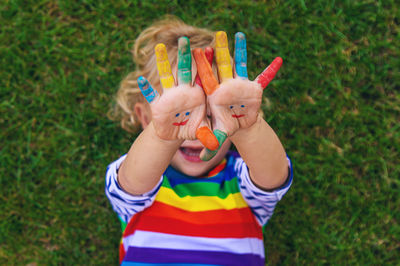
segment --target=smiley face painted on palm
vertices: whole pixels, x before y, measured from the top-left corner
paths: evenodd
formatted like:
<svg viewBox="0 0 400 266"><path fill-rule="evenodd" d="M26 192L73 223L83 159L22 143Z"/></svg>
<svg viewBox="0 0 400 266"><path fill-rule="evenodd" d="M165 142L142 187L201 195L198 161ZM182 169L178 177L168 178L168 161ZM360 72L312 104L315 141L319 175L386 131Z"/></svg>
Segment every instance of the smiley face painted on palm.
<svg viewBox="0 0 400 266"><path fill-rule="evenodd" d="M189 117L190 113L188 110L187 112L183 112L181 116L181 113L178 113L174 116L178 119L183 119L179 122L174 122L173 125L176 126L182 126L187 125L185 124L189 121Z"/></svg>
<svg viewBox="0 0 400 266"><path fill-rule="evenodd" d="M190 87L184 84L185 85L180 85L169 90L165 90L162 96L158 98L156 104L152 104L152 114L155 128L159 135L166 139L195 139L196 131L205 115L205 97L201 87Z"/></svg>
<svg viewBox="0 0 400 266"><path fill-rule="evenodd" d="M239 106L231 105L228 107L235 113L231 115L233 116L232 117L236 118L240 118L245 116L245 109L244 111L245 105L241 104L240 107L243 110L241 110L237 107ZM237 113L239 110L239 114Z"/></svg>
<svg viewBox="0 0 400 266"><path fill-rule="evenodd" d="M235 78L222 83L219 87L212 95L208 96L210 104L211 113L213 114L213 120L216 124L216 126L223 128L228 135L234 132L239 128L246 128L253 124L257 118L258 112L261 102L263 90L259 84L252 81ZM217 124L221 122L218 126Z"/></svg>

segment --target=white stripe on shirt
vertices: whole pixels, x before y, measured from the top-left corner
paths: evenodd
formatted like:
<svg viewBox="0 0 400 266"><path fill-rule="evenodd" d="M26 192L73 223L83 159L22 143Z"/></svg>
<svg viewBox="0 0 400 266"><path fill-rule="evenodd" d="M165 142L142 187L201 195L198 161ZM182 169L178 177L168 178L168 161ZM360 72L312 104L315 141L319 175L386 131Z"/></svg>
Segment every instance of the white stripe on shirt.
<svg viewBox="0 0 400 266"><path fill-rule="evenodd" d="M222 238L200 237L176 235L161 233L138 230L136 230L134 234L123 238L124 249L127 250L129 246L143 247L148 248L162 248L168 247L172 249L183 250L210 251L221 251L239 254L255 254L264 257L264 251L263 240L256 238ZM248 245L244 245L244 241L248 241Z"/></svg>

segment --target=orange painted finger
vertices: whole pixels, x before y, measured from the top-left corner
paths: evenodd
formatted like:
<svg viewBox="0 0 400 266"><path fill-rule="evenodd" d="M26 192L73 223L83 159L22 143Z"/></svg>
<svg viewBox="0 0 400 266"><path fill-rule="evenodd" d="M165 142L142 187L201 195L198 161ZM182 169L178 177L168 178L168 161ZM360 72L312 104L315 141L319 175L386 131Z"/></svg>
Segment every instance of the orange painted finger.
<svg viewBox="0 0 400 266"><path fill-rule="evenodd" d="M199 128L198 128L196 132L196 138L208 149L213 151L218 149L219 145L219 143L216 137L208 127L204 126Z"/></svg>
<svg viewBox="0 0 400 266"><path fill-rule="evenodd" d="M200 155L200 159L204 161L208 161L212 159L218 152L220 148L227 138L227 134L224 132L220 130L217 129L213 131L213 133L217 139L219 143L219 145L218 149L214 150L212 150L205 148L201 151Z"/></svg>
<svg viewBox="0 0 400 266"><path fill-rule="evenodd" d="M227 35L224 31L220 31L216 33L216 46L215 50L216 56L216 61L218 69L218 73L220 81L223 82L228 79L229 79L233 78L233 74L231 62L231 58L229 52Z"/></svg>
<svg viewBox="0 0 400 266"><path fill-rule="evenodd" d="M200 77L202 85L203 85L203 89L207 95L211 95L216 89L218 85L218 82L213 73L210 65L207 61L207 59L204 52L201 48L195 48L193 52L194 57L196 62L197 68L198 73Z"/></svg>
<svg viewBox="0 0 400 266"><path fill-rule="evenodd" d="M209 64L210 64L211 68L212 68L213 59L214 53L214 51L212 47L206 47L205 50L205 55ZM201 87L203 88L199 74L200 73L197 73L195 79L195 83Z"/></svg>

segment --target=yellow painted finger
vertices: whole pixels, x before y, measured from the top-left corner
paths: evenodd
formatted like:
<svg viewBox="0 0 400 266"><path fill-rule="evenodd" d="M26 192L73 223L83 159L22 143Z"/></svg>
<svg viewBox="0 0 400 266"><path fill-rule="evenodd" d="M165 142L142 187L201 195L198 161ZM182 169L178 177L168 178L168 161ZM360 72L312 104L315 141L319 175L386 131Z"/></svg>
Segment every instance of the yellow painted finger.
<svg viewBox="0 0 400 266"><path fill-rule="evenodd" d="M169 62L166 48L164 44L160 43L156 45L155 50L157 66L161 84L163 88L164 89L168 89L174 87L175 83L174 78L172 74L171 67Z"/></svg>
<svg viewBox="0 0 400 266"><path fill-rule="evenodd" d="M220 31L216 33L216 49L215 47L216 60L220 82L233 78L232 66L231 65L231 60L229 52L227 36L225 32L224 31Z"/></svg>

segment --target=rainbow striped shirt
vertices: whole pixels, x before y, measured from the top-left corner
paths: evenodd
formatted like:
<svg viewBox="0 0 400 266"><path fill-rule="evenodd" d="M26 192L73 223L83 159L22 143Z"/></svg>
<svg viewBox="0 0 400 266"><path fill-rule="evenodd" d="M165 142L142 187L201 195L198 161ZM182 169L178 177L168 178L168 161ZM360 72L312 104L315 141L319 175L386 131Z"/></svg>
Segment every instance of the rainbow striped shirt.
<svg viewBox="0 0 400 266"><path fill-rule="evenodd" d="M117 181L117 171L125 156L109 165L106 176L106 194L123 225L124 231L120 246L120 263L124 265L264 265L264 250L262 228L272 215L276 204L288 190L292 181L292 170L286 186L272 192L266 192L256 187L250 179L247 166L237 153L230 152L225 159L204 178L198 178L187 176L177 171L173 167L168 167L156 187L146 194L138 196L130 195L121 188Z"/></svg>

